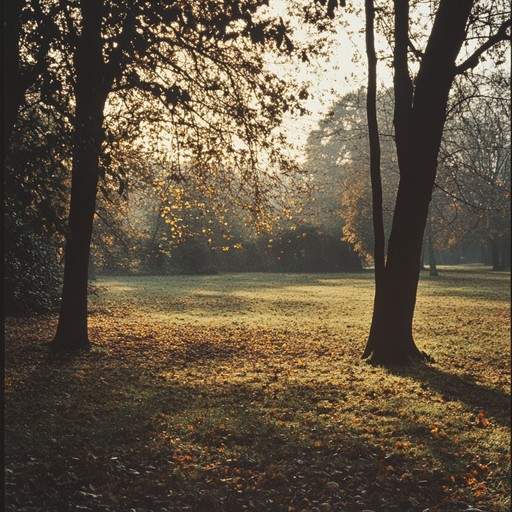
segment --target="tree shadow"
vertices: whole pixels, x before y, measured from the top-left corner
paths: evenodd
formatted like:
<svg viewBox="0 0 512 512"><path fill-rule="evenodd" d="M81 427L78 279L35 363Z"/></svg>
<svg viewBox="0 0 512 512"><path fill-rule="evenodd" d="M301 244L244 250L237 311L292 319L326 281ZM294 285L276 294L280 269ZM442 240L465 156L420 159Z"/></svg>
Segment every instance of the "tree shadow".
<svg viewBox="0 0 512 512"><path fill-rule="evenodd" d="M460 452L456 439L432 437L428 423L413 417L404 419L397 414L415 400L407 395L397 408L364 396L366 385L349 379L350 391L363 394L362 409L355 412L344 387L319 380L309 380L306 387L275 373L269 364L259 376L252 375L250 365L245 365L248 375L232 380L236 362L242 356L262 362L269 355L252 347L251 329L231 333L194 327L176 340L172 330L165 333L171 343L154 353L153 341L164 335L157 324L140 334L122 331L122 337L108 335L89 352L47 357L46 346L33 340L8 350L23 351L9 361L10 373L22 372L21 386L12 386L8 400L9 441L10 497L17 493L14 511L39 503L33 510L65 510L59 502L108 510L165 510L164 503L172 504L170 510L238 511L254 502L257 510L287 511L290 505L297 510L311 508L302 498L331 500L333 496L326 491L326 478L340 485L334 500L345 510L397 510L419 511L442 502L446 475L452 475L452 465L460 469L469 464L469 459L449 461L450 454ZM510 401L507 393L480 385L468 377L453 375L431 366L390 370L398 376L417 381L449 400L457 400L488 414L492 423L510 426ZM374 414L397 425L396 438L408 438L417 446L425 443L443 474L424 472L421 485L400 477L414 467L413 454L408 461L395 452L391 459L382 451L383 438L350 424L354 414L361 416ZM343 418L338 426L329 419L330 404L318 406L323 400L335 404ZM406 501L411 494L421 498L421 507ZM304 428L293 423L299 418L312 424ZM394 477L385 469L390 465L396 469ZM217 376L225 371L226 381Z"/></svg>
<svg viewBox="0 0 512 512"><path fill-rule="evenodd" d="M22 388L15 388L8 401L9 419L8 454L9 511L31 506L33 510L69 510L60 504L110 510L167 510L222 511L249 509L283 511L305 508L326 501L340 504L340 510L419 511L442 502L444 478L453 473L445 454L459 451L455 440L429 438L428 424L402 421L394 407L380 408L378 399L363 398L359 415L395 415L396 424L415 444L426 443L443 472L426 474L421 484L399 475L408 473L412 463L395 450L391 458L381 447L383 440L352 424L353 406L346 399L347 388L329 382L309 381L305 386L267 372L262 378L233 382L212 375L229 370L230 359L247 349L247 345L227 344L222 351L212 340L198 338L195 349L185 343L183 350L170 348L153 358L151 343L141 344L135 339L110 350L108 345L80 354L45 357L41 345L30 346L31 355L39 364L30 364ZM396 370L395 374L420 380L444 395L483 409L505 425L507 396L430 367ZM342 424L331 421L330 412L340 406ZM419 498L421 506L407 501L411 494ZM385 469L392 464L395 474ZM469 461L455 461L462 466ZM297 425L298 420L311 423Z"/></svg>
<svg viewBox="0 0 512 512"><path fill-rule="evenodd" d="M313 499L318 503L333 500L360 510L370 507L379 510L404 510L410 491L408 481L395 480L392 487L383 491L374 483L386 463L378 445L370 443L353 429L333 436L334 446L326 442L323 435L333 435L318 417L309 437L293 425L294 415L312 414L310 401L301 399L305 389L286 383L276 397L269 398L264 385L230 384L217 387L201 382L164 378L157 384L158 375L153 372L148 376L144 365L128 362L117 369L119 378L105 381L109 367L98 365L101 357L92 353L47 360L31 374L32 400L35 396L39 409L30 400L31 391L26 388L15 406L21 419L30 425L31 439L25 440L22 430L9 433L8 510L71 510L63 506L113 510L157 510L232 511L245 509L282 511L305 508ZM435 504L440 497L439 485L419 490L426 504ZM319 394L334 396L340 393L339 387L319 385ZM76 396L76 380L81 379L81 390ZM279 412L287 404L293 414ZM420 507L408 506L410 512L419 511ZM24 460L18 467L11 462Z"/></svg>
<svg viewBox="0 0 512 512"><path fill-rule="evenodd" d="M501 425L511 427L511 396L503 391L486 387L476 383L470 375L462 376L452 374L430 365L417 364L407 367L394 367L388 368L389 372L395 375L412 379L421 382L422 387L429 388L441 395L443 399L460 401L470 407L476 412L483 411L495 421Z"/></svg>
<svg viewBox="0 0 512 512"><path fill-rule="evenodd" d="M155 291L160 287L164 287L168 281L173 294L177 292L191 294L197 293L208 294L217 292L223 295L229 291L242 290L252 291L256 290L277 289L284 287L302 286L315 286L332 285L324 281L353 281L364 280L372 284L373 270L363 269L352 272L326 273L269 273L265 272L257 273L228 273L211 276L178 276L174 275L158 276L100 276L96 287L101 291L102 287L108 288L110 292L121 295L125 292L133 293L147 288Z"/></svg>

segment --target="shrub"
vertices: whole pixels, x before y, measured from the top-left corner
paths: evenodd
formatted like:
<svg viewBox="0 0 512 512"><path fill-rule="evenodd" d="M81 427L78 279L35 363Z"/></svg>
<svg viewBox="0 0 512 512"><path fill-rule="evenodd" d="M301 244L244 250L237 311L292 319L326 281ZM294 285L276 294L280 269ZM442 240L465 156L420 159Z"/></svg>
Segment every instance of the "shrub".
<svg viewBox="0 0 512 512"><path fill-rule="evenodd" d="M171 255L171 266L173 273L192 275L205 275L218 273L215 266L213 253L206 240L195 238L190 238L185 240L173 249Z"/></svg>
<svg viewBox="0 0 512 512"><path fill-rule="evenodd" d="M362 269L361 259L353 250L349 244L311 227L304 227L303 229L284 232L274 244L273 251L279 271L290 272L333 272L354 271Z"/></svg>
<svg viewBox="0 0 512 512"><path fill-rule="evenodd" d="M42 312L54 309L59 301L62 282L62 267L58 261L56 244L48 237L36 234L22 222L16 213L11 212L5 215L5 230L4 301L5 313Z"/></svg>

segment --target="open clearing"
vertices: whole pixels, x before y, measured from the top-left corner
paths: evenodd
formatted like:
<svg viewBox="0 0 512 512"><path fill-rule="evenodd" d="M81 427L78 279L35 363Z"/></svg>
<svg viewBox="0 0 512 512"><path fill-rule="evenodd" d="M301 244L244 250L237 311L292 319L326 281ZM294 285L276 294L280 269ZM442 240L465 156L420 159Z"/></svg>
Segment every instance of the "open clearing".
<svg viewBox="0 0 512 512"><path fill-rule="evenodd" d="M76 357L48 357L47 346L56 328L56 314L6 319L5 421L7 510L15 511L247 511L420 511L439 512L462 511L473 505L485 511L507 511L510 505L510 273L494 273L480 267L442 267L439 278L421 277L415 326L417 345L436 360L430 365L389 371L360 361L371 317L373 286L372 273L296 275L266 274L235 274L189 277L100 277L91 296L90 332L94 350Z"/></svg>

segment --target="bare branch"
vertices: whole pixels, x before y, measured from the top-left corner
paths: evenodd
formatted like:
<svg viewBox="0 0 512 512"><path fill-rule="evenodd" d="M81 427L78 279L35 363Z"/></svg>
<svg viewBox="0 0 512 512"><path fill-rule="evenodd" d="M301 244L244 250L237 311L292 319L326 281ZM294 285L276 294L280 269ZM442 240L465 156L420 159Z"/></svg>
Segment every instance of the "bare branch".
<svg viewBox="0 0 512 512"><path fill-rule="evenodd" d="M454 194L441 186L437 183L434 183L434 186L450 197L459 202L475 210L482 211L500 211L500 208L490 208L482 207L478 205L472 203L465 199Z"/></svg>
<svg viewBox="0 0 512 512"><path fill-rule="evenodd" d="M512 25L512 19L508 19L507 21L503 22L497 32L493 35L474 52L471 56L458 66L455 69L455 74L461 74L477 66L483 53L501 41L507 40L511 40L511 35L507 31Z"/></svg>
<svg viewBox="0 0 512 512"><path fill-rule="evenodd" d="M411 39L409 38L408 42L408 46L412 53L419 59L421 59L424 55L424 53L417 49Z"/></svg>

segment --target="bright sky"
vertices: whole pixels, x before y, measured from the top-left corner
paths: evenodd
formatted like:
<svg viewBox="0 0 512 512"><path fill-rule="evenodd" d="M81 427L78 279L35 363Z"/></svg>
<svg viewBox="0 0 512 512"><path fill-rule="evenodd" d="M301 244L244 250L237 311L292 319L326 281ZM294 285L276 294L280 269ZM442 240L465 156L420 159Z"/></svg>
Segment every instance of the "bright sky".
<svg viewBox="0 0 512 512"><path fill-rule="evenodd" d="M286 123L286 129L290 140L298 147L303 146L310 131L314 129L336 100L345 94L366 85L366 60L364 36L364 12L358 15L345 12L336 17L336 33L330 38L332 45L329 57L320 57L309 54L310 64L298 64L298 68L278 64L269 66L279 75L291 74L305 82L311 84L308 90L310 97L304 101L304 106L309 110L310 114L299 118L289 119ZM295 23L293 41L306 41L311 38L308 27ZM286 0L271 0L270 5L271 12L286 19ZM389 85L392 79L391 72L384 64L380 62L379 71L379 82ZM377 45L386 45L385 41L377 39Z"/></svg>

